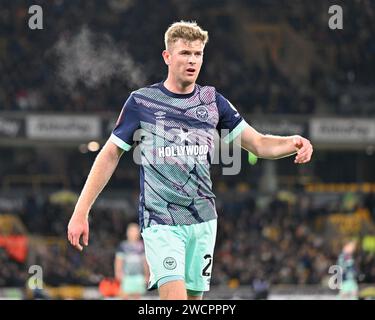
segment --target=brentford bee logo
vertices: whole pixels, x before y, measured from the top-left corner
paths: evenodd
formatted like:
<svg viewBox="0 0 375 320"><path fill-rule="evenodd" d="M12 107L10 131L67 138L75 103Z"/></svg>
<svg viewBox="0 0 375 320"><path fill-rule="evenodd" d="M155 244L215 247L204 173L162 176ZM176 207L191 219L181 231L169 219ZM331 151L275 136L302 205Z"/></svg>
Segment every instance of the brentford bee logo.
<svg viewBox="0 0 375 320"><path fill-rule="evenodd" d="M206 122L208 118L208 111L206 107L200 106L196 109L196 115L197 119L203 122Z"/></svg>

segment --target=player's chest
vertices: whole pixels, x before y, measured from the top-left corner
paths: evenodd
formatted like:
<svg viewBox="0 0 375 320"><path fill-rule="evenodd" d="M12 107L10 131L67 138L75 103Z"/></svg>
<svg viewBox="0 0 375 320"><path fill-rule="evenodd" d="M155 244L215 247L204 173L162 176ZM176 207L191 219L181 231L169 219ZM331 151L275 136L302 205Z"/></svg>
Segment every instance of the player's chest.
<svg viewBox="0 0 375 320"><path fill-rule="evenodd" d="M182 108L183 107L169 108L145 108L147 107L140 108L139 113L141 125L142 129L147 129L151 125L155 127L179 128L181 127L187 129L212 129L216 128L219 120L219 113L216 104L209 105L201 105Z"/></svg>

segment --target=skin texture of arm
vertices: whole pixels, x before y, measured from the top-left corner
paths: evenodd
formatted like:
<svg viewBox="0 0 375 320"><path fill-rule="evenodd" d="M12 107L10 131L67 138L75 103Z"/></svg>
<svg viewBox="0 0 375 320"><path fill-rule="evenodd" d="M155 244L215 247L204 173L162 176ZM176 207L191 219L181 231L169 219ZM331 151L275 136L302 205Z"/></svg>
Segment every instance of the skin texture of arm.
<svg viewBox="0 0 375 320"><path fill-rule="evenodd" d="M93 204L100 193L104 188L108 182L116 168L123 152L123 150L121 149L112 142L108 140L96 158L87 179L76 205L68 226L68 239L71 244L79 250L81 251L83 247L80 243L80 237L83 236L83 244L87 246L88 245L89 231L88 218L89 212Z"/></svg>
<svg viewBox="0 0 375 320"><path fill-rule="evenodd" d="M260 158L275 160L296 154L295 163L306 163L310 161L312 156L313 148L309 140L298 135L290 136L278 136L261 134L249 125L248 125L235 140L235 143L248 151L253 153Z"/></svg>

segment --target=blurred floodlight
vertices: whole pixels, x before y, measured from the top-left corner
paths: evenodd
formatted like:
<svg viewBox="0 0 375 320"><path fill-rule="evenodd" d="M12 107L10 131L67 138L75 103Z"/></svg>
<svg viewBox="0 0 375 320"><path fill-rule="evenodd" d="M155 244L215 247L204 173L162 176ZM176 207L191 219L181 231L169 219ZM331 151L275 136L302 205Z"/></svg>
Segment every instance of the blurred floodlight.
<svg viewBox="0 0 375 320"><path fill-rule="evenodd" d="M90 152L95 152L99 150L100 146L100 144L99 143L95 141L92 141L88 143L87 147Z"/></svg>

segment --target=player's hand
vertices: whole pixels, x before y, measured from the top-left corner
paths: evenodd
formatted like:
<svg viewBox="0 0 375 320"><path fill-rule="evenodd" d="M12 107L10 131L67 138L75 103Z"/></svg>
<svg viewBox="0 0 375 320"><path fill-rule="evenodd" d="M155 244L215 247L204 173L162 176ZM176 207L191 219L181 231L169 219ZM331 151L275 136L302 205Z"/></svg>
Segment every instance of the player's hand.
<svg viewBox="0 0 375 320"><path fill-rule="evenodd" d="M293 142L294 146L296 149L297 153L294 162L300 164L309 162L311 159L313 151L313 149L312 145L309 140L300 136L294 136L293 138Z"/></svg>
<svg viewBox="0 0 375 320"><path fill-rule="evenodd" d="M88 218L73 214L68 225L68 239L72 246L81 251L83 250L83 246L80 243L81 234L83 237L83 244L88 247L89 233L89 227Z"/></svg>

